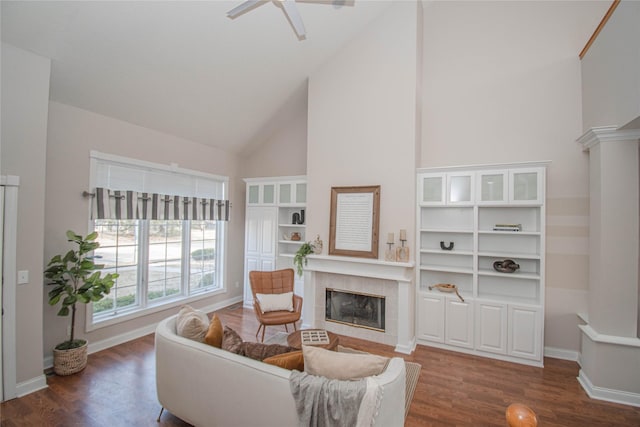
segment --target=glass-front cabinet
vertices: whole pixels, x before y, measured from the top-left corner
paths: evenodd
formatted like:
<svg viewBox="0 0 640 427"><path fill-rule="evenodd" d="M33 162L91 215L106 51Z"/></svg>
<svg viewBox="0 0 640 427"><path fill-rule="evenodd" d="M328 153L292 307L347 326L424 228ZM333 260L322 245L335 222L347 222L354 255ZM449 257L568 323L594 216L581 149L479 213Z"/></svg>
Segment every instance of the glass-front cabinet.
<svg viewBox="0 0 640 427"><path fill-rule="evenodd" d="M478 171L476 177L477 177L476 198L479 205L506 204L530 204L534 205L542 203L542 196L544 192L542 185L543 172L538 168L524 168L520 169Z"/></svg>
<svg viewBox="0 0 640 427"><path fill-rule="evenodd" d="M307 186L306 182L300 181L295 182L287 182L278 184L278 190L279 196L278 203L281 205L306 205Z"/></svg>
<svg viewBox="0 0 640 427"><path fill-rule="evenodd" d="M247 201L247 205L274 205L276 201L276 183L259 183L255 183L247 184L246 197Z"/></svg>
<svg viewBox="0 0 640 427"><path fill-rule="evenodd" d="M454 173L446 173L430 173L422 175L418 183L420 204L433 206L442 205L468 205L473 203L474 197L474 182L475 174L466 172Z"/></svg>

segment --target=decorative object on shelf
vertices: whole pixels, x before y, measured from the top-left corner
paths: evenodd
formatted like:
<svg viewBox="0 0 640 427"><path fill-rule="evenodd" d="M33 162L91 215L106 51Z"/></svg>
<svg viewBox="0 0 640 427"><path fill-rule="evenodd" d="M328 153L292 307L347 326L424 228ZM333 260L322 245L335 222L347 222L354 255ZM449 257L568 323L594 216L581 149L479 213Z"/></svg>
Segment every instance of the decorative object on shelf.
<svg viewBox="0 0 640 427"><path fill-rule="evenodd" d="M493 267L496 271L506 273L512 273L519 269L520 268L519 264L515 263L516 262L510 259L506 259L502 261L496 261L493 263Z"/></svg>
<svg viewBox="0 0 640 427"><path fill-rule="evenodd" d="M299 232L292 232L290 237L291 241L299 241L301 240L301 236Z"/></svg>
<svg viewBox="0 0 640 427"><path fill-rule="evenodd" d="M290 236L287 233L283 233L282 237L284 241L285 240L290 240Z"/></svg>
<svg viewBox="0 0 640 427"><path fill-rule="evenodd" d="M386 243L388 246L388 248L385 252L385 261L393 262L396 261L396 254L394 249L393 251L394 237L394 233L388 233L388 238Z"/></svg>
<svg viewBox="0 0 640 427"><path fill-rule="evenodd" d="M450 292L448 293L454 292L463 303L465 301L464 300L460 294L459 294L457 286L454 284L435 284L437 285L429 286L428 288L429 290L433 290L434 288L442 292Z"/></svg>
<svg viewBox="0 0 640 427"><path fill-rule="evenodd" d="M520 224L495 224L493 228L494 231L513 231L517 232L522 231L522 225Z"/></svg>
<svg viewBox="0 0 640 427"><path fill-rule="evenodd" d="M57 315L62 316L71 316L69 340L59 343L54 349L53 365L55 373L59 375L71 375L84 369L87 363L87 341L83 339L75 339L76 304L93 302L101 300L111 289L120 274L110 273L103 275L98 271L104 267L94 263L92 252L100 246L96 241L98 233L94 232L84 237L68 230L66 234L68 241L78 245L77 249L71 249L63 255L56 255L50 260L43 274L53 288L48 294L49 298L49 305L55 305L60 302L62 306Z"/></svg>
<svg viewBox="0 0 640 427"><path fill-rule="evenodd" d="M454 247L454 242L449 242L446 246L444 241L440 241L440 247L442 250L446 250L451 251Z"/></svg>
<svg viewBox="0 0 640 427"><path fill-rule="evenodd" d="M308 242L304 242L300 247L295 254L293 261L298 275L301 276L303 275L303 265L307 265L307 255L312 254L314 251L313 245Z"/></svg>
<svg viewBox="0 0 640 427"><path fill-rule="evenodd" d="M303 208L299 213L297 212L293 213L292 216L292 224L295 225L303 225L305 220L305 211Z"/></svg>
<svg viewBox="0 0 640 427"><path fill-rule="evenodd" d="M406 230L401 228L400 232L400 236L399 240L402 242L401 247L396 248L396 260L400 262L409 262L409 255L410 251L408 246L404 246L407 240L406 235Z"/></svg>
<svg viewBox="0 0 640 427"><path fill-rule="evenodd" d="M320 238L318 234L315 239L312 243L313 249L314 254L321 254L323 249L323 242Z"/></svg>

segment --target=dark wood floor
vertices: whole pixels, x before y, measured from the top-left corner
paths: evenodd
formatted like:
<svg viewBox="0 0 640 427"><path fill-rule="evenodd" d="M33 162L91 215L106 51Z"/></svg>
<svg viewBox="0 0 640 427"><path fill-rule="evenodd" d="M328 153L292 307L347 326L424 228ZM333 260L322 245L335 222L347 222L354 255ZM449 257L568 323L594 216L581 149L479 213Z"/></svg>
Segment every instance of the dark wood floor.
<svg viewBox="0 0 640 427"><path fill-rule="evenodd" d="M374 353L389 356L400 356L423 365L406 426L506 426L504 413L507 406L514 402L525 403L537 412L541 426L640 426L640 408L610 403L589 399L576 380L579 369L577 363L547 358L544 369L525 366L420 346L411 356L394 353L392 347L347 337L339 337L342 345ZM159 424L155 421L161 407L156 399L153 334L91 355L87 368L81 373L68 377L48 376L48 388L2 404L1 409L2 426L187 426L183 422L165 411ZM218 311L221 321L235 330L246 340L255 340L257 325L252 311L235 306ZM267 328L267 337L275 334L281 328Z"/></svg>

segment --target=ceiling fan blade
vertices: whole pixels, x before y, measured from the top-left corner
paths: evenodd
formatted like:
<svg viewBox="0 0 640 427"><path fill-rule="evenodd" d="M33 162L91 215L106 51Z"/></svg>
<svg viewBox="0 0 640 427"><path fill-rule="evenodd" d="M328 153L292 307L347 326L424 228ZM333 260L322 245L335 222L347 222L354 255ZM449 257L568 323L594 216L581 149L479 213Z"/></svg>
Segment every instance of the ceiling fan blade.
<svg viewBox="0 0 640 427"><path fill-rule="evenodd" d="M295 0L281 0L281 2L283 9L295 31L299 38L305 38L306 32L305 28L301 17L295 4Z"/></svg>
<svg viewBox="0 0 640 427"><path fill-rule="evenodd" d="M258 3L262 3L265 1L259 0L247 0L238 6L227 12L227 17L232 18L232 19L248 11L254 7L256 7Z"/></svg>

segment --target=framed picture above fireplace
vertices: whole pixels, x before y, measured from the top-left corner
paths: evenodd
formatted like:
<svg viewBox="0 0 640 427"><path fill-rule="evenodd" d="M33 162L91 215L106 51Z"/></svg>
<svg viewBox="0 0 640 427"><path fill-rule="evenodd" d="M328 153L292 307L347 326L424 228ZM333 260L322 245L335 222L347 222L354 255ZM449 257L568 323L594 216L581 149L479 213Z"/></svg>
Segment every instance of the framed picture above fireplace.
<svg viewBox="0 0 640 427"><path fill-rule="evenodd" d="M380 194L380 185L375 186L339 187L331 187L331 201L329 247L329 255L339 255L370 258L378 258L379 218Z"/></svg>

